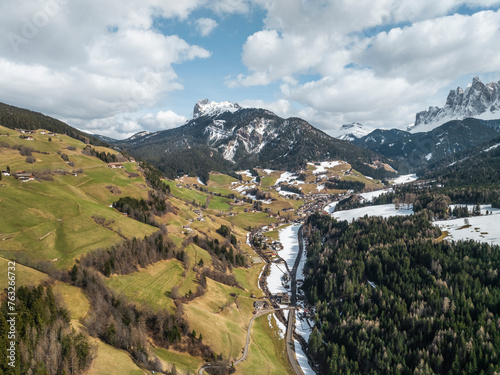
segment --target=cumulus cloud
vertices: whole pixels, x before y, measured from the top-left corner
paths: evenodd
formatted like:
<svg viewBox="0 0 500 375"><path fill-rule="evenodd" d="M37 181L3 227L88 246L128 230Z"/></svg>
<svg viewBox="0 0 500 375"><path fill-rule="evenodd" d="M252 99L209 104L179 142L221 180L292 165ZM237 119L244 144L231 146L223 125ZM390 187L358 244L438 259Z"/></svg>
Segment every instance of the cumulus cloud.
<svg viewBox="0 0 500 375"><path fill-rule="evenodd" d="M185 116L179 115L169 109L168 111L160 111L156 113L149 113L140 118L138 122L145 129L149 131L155 131L169 129L177 127L186 123L187 119Z"/></svg>
<svg viewBox="0 0 500 375"><path fill-rule="evenodd" d="M204 37L210 35L215 28L217 27L218 23L214 20L210 18L200 18L195 21L197 31L201 34L200 35Z"/></svg>
<svg viewBox="0 0 500 375"><path fill-rule="evenodd" d="M281 81L281 98L303 105L302 113L306 119L315 122L331 132L343 123L357 121L379 126L405 127L413 121L415 112L426 107L426 100L454 81L466 75L497 72L500 77L500 53L493 47L500 38L500 12L481 8L500 6L499 0L457 0L405 2L394 0L373 1L369 0L258 0L268 10L263 29L249 36L242 49L242 61L249 71L231 77L227 82L228 87L259 86Z"/></svg>
<svg viewBox="0 0 500 375"><path fill-rule="evenodd" d="M166 93L182 89L183 85L172 65L195 59L203 59L210 56L210 52L203 48L189 43L176 35L164 35L154 28L153 21L158 17L185 19L193 9L200 6L201 0L190 0L179 2L148 0L138 3L131 0L111 0L104 2L93 0L48 0L37 2L20 2L15 6L7 2L0 3L0 33L7 37L0 39L0 100L16 105L31 108L69 121L82 127L118 128L121 118L117 115L139 111L145 106L151 106L159 102ZM138 125L134 120L124 120L123 128L134 132Z"/></svg>
<svg viewBox="0 0 500 375"><path fill-rule="evenodd" d="M240 101L238 104L244 108L261 108L266 109L276 114L281 117L286 118L295 116L297 112L292 108L290 101L284 99L280 99L273 102L267 102L263 100L248 100Z"/></svg>
<svg viewBox="0 0 500 375"><path fill-rule="evenodd" d="M387 32L382 32L370 40L370 48L354 56L362 65L369 65L379 76L395 76L404 77L410 81L417 82L426 77L448 81L464 74L479 71L486 72L498 70L500 63L500 55L496 49L491 47L495 40L500 40L500 12L484 11L469 16L457 14L433 20L422 21L403 28L395 28Z"/></svg>

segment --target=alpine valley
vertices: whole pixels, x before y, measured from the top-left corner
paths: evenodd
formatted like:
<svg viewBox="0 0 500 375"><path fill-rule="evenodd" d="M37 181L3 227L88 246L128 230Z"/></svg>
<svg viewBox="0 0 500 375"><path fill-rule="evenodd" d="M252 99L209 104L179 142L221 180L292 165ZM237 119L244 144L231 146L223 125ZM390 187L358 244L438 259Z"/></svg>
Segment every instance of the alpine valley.
<svg viewBox="0 0 500 375"><path fill-rule="evenodd" d="M499 84L483 84L475 77L470 87L451 91L444 107L417 113L415 125L408 131L397 129L370 129L358 123L344 125L334 138L299 118L282 118L265 109L240 107L237 103L201 100L195 104L192 118L177 128L155 132L142 131L124 140L87 134L51 117L0 103L0 283L3 287L0 320L0 349L4 353L12 349L8 334L15 309L17 358L13 369L5 355L0 358L0 374L15 374L293 374L500 374L500 145ZM11 294L14 280L17 294Z"/></svg>

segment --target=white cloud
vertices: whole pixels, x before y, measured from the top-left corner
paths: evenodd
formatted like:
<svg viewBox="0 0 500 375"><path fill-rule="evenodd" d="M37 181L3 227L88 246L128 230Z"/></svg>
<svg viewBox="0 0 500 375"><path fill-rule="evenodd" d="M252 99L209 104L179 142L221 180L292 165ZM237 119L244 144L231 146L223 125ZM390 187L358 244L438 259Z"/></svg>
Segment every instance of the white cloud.
<svg viewBox="0 0 500 375"><path fill-rule="evenodd" d="M427 108L427 99L456 80L466 75L494 73L500 78L500 52L494 48L500 38L500 11L478 11L478 9L500 5L499 0L446 0L442 1L426 0L415 2L392 0L259 0L267 11L264 28L248 37L242 49L242 61L248 69L247 73L230 77L226 83L230 87L259 86L281 81L281 98L306 106L301 110L306 119L317 124L327 131L348 122L357 121L374 126L405 127L414 121L415 112ZM453 14L461 7L469 7L469 14ZM304 80L310 74L314 79Z"/></svg>
<svg viewBox="0 0 500 375"><path fill-rule="evenodd" d="M370 65L379 76L395 76L404 77L412 82L417 82L426 77L447 81L453 80L459 76L476 72L485 72L496 71L500 65L500 55L497 49L491 48L500 38L500 12L484 11L468 16L455 14L451 16L416 23L404 28L395 28L388 32L382 32L370 40L370 48L360 53L356 58L361 64Z"/></svg>
<svg viewBox="0 0 500 375"><path fill-rule="evenodd" d="M169 109L168 111L160 111L155 114L149 113L145 115L139 119L139 124L145 129L149 131L155 131L169 129L177 127L186 123L187 119L185 116L179 115Z"/></svg>
<svg viewBox="0 0 500 375"><path fill-rule="evenodd" d="M195 21L197 31L201 34L200 35L204 37L207 36L217 27L218 23L214 20L210 18L200 18Z"/></svg>
<svg viewBox="0 0 500 375"><path fill-rule="evenodd" d="M95 0L48 0L39 2L0 3L0 33L8 37L0 39L0 99L11 104L38 110L55 117L68 119L83 129L107 123L118 130L120 118L115 115L138 112L145 106L155 105L166 93L184 88L181 82L172 65L191 60L210 57L210 52L203 48L188 43L177 35L163 35L152 26L155 17L175 17L183 21L201 1L197 0L173 1L148 0L138 3L131 0L111 0L103 2ZM123 129L131 128L132 123L124 119Z"/></svg>
<svg viewBox="0 0 500 375"><path fill-rule="evenodd" d="M242 14L249 11L250 7L251 0L213 0L208 2L207 6L217 13L222 14L231 14L238 13Z"/></svg>
<svg viewBox="0 0 500 375"><path fill-rule="evenodd" d="M297 112L292 109L291 104L288 100L282 99L272 102L266 102L262 100L248 100L240 101L238 104L244 108L261 108L266 109L276 114L281 117L286 118L294 116Z"/></svg>

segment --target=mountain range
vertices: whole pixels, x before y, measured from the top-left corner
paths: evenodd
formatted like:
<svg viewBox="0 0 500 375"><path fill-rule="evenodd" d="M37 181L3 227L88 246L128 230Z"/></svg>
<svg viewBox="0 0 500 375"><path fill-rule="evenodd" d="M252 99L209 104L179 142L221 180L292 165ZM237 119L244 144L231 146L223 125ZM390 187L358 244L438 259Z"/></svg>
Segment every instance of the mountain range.
<svg viewBox="0 0 500 375"><path fill-rule="evenodd" d="M370 149L385 156L390 159L397 161L400 168L410 171L462 151L489 141L500 136L500 120L483 120L471 118L450 121L428 132L411 133L406 131L396 129L386 130L378 129L366 136L353 140L353 144Z"/></svg>
<svg viewBox="0 0 500 375"><path fill-rule="evenodd" d="M206 175L211 168L223 172L256 167L285 170L297 170L309 162L324 160L341 159L349 162L359 171L371 171L370 176L377 173L370 165L377 161L388 162L386 158L372 151L358 147L346 141L334 138L319 130L300 118L293 118L284 119L267 110L254 108L241 108L238 104L229 102L218 103L204 99L195 104L193 118L184 125L177 128L151 133L139 133L116 144L131 154L155 163L167 176L174 177L184 174ZM382 168L379 173L387 174Z"/></svg>

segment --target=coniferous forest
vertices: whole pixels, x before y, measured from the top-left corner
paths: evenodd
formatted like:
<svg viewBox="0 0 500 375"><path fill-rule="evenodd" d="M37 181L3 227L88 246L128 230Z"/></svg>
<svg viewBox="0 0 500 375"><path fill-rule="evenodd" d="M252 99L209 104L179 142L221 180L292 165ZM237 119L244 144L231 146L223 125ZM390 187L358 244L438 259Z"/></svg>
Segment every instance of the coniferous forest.
<svg viewBox="0 0 500 375"><path fill-rule="evenodd" d="M315 306L315 326L309 340L309 351L320 364L323 374L495 374L500 370L500 280L498 274L500 263L500 248L483 243L439 241L440 231L428 221L432 213L424 210L414 215L388 218L366 217L351 224L318 214L311 215L304 226L304 234L308 240L304 287L309 302Z"/></svg>

